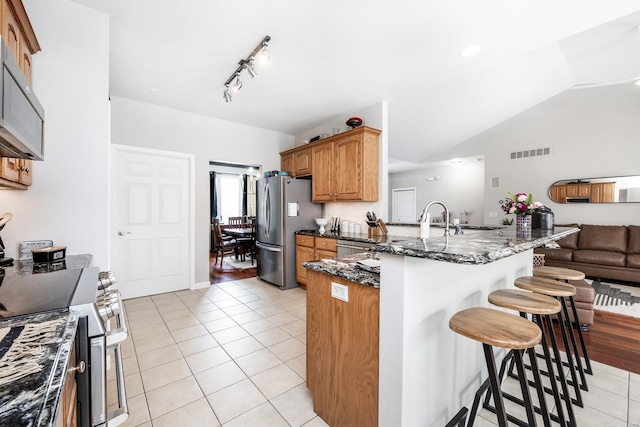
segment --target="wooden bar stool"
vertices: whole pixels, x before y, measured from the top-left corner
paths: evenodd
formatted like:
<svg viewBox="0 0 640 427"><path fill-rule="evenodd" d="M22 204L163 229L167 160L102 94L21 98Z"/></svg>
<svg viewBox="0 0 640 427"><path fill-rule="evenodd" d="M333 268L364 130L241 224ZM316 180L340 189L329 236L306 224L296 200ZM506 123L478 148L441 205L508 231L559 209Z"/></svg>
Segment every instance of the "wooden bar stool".
<svg viewBox="0 0 640 427"><path fill-rule="evenodd" d="M536 426L535 417L522 357L523 351L534 346L540 342L542 334L537 325L523 318L508 313L488 308L476 307L463 310L452 316L449 322L449 327L455 332L466 337L482 343L489 376L489 382L493 396L499 427L508 427L508 421L493 352L493 346L512 349L518 373L529 426ZM469 418L469 426L473 425L474 419Z"/></svg>
<svg viewBox="0 0 640 427"><path fill-rule="evenodd" d="M568 317L568 311L566 305L565 299L575 294L575 288L571 285L540 277L526 276L516 278L514 285L518 288L553 297L559 301L562 307L561 311L557 313L562 338L568 363L565 365L569 367L571 378L570 384L573 385L576 397L574 403L581 407L584 406L581 394L581 388L587 391L586 384L586 380L580 362L580 357L572 353L567 335L571 335L571 325L567 325L563 317ZM580 374L583 385L578 381L576 370ZM550 335L554 336L553 329L550 329Z"/></svg>
<svg viewBox="0 0 640 427"><path fill-rule="evenodd" d="M566 268L543 266L533 268L533 275L536 276L554 279L558 281L563 281L568 284L570 284L570 280L585 280L585 274L580 271ZM578 316L575 300L571 295L570 300L573 316L576 323L583 356L585 360L585 373L592 375L592 370L585 343L583 333ZM574 334L576 332L572 332L571 336L575 354L578 354L578 351Z"/></svg>
<svg viewBox="0 0 640 427"><path fill-rule="evenodd" d="M569 426L575 426L576 422L566 381L563 373L563 368L552 327L551 316L561 312L561 303L556 299L545 295L517 289L501 289L491 293L488 297L490 303L497 306L518 311L523 318L527 318L527 314L531 314L542 333L541 343L550 381L551 389L543 387L540 377L536 360L537 354L533 348L527 350L531 363L531 367L534 377L533 386L537 388L540 407L534 409L543 415L545 426L550 425L550 418L562 426L567 426L561 400L564 398L569 419ZM545 390L553 395L558 415L548 413L544 396ZM547 335L551 341L557 367L558 377L554 372L553 359L550 354ZM511 352L503 361L500 372L501 379L505 369L506 365L512 358ZM504 397L522 405L522 401L503 392ZM559 391L557 381L561 383L562 395ZM543 321L547 323L547 329L545 329ZM549 415L544 415L545 410Z"/></svg>

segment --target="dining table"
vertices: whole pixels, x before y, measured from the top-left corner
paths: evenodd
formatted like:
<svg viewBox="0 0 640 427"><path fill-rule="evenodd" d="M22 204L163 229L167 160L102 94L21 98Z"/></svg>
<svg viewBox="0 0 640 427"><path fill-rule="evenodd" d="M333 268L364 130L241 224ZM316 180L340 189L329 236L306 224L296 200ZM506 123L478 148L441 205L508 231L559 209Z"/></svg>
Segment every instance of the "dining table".
<svg viewBox="0 0 640 427"><path fill-rule="evenodd" d="M248 227L246 228L226 228L222 231L224 234L238 238L250 238L254 236L256 231L252 228Z"/></svg>

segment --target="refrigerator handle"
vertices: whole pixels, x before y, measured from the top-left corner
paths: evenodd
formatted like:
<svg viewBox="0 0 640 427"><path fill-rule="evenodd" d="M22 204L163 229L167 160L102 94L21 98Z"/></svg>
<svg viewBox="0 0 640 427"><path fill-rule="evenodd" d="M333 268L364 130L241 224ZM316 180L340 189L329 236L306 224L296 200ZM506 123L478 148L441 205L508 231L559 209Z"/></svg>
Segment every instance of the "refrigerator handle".
<svg viewBox="0 0 640 427"><path fill-rule="evenodd" d="M265 224L264 233L266 238L269 238L270 234L271 223L271 219L270 192L268 182L265 181L264 201L263 205L265 209Z"/></svg>
<svg viewBox="0 0 640 427"><path fill-rule="evenodd" d="M283 250L279 247L275 247L267 246L263 245L258 242L256 242L256 246L261 249L264 249L273 252L280 252Z"/></svg>

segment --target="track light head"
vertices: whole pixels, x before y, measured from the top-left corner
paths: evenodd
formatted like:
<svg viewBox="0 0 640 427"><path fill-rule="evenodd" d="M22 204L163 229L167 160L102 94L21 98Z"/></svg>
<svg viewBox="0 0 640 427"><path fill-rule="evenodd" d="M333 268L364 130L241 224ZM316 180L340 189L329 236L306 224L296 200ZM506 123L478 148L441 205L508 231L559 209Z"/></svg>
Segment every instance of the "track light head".
<svg viewBox="0 0 640 427"><path fill-rule="evenodd" d="M243 63L243 68L247 70L247 71L251 77L251 78L255 78L257 74L255 70L254 59L252 56L249 61Z"/></svg>
<svg viewBox="0 0 640 427"><path fill-rule="evenodd" d="M229 87L228 85L224 86L226 87L225 92L224 90L223 96L225 100L225 102L229 103L232 101L232 97L230 91L229 92Z"/></svg>
<svg viewBox="0 0 640 427"><path fill-rule="evenodd" d="M235 92L239 92L242 88L243 84L241 80L240 79L240 73L237 73L236 76L236 80L232 88Z"/></svg>
<svg viewBox="0 0 640 427"><path fill-rule="evenodd" d="M270 53L266 48L266 43L265 46L263 50L260 53L258 57L261 64L268 64L270 61Z"/></svg>

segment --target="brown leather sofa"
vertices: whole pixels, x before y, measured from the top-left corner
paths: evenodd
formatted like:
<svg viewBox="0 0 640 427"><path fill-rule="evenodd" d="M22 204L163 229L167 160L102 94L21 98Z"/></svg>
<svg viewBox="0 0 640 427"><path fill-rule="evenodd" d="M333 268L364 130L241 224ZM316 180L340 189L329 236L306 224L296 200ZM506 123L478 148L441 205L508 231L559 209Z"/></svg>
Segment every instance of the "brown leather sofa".
<svg viewBox="0 0 640 427"><path fill-rule="evenodd" d="M560 248L536 248L533 253L544 254L544 265L568 268L584 272L587 277L605 280L621 281L634 283L640 286L640 226L633 225L623 226L589 225L579 225L580 231L557 241ZM577 293L574 298L581 325L593 325L593 303L595 296L595 292L589 284L583 281L572 281ZM577 223L570 225L578 227Z"/></svg>

